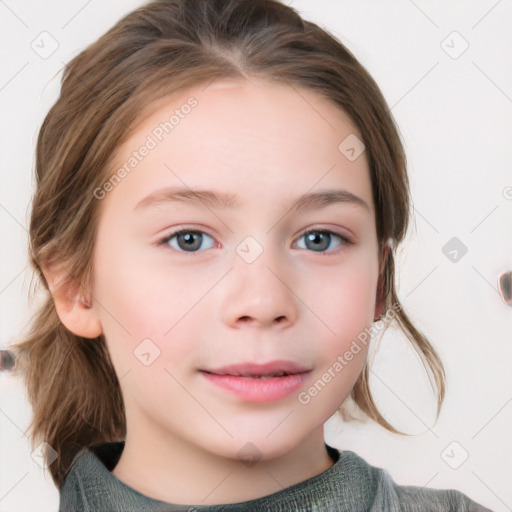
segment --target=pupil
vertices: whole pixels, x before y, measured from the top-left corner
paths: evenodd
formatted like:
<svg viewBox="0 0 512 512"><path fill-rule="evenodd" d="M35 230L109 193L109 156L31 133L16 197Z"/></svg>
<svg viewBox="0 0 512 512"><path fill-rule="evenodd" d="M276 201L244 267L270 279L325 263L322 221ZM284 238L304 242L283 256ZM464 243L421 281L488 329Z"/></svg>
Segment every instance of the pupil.
<svg viewBox="0 0 512 512"><path fill-rule="evenodd" d="M307 236L307 242L312 242L314 244L319 244L320 246L321 247L315 246L317 247L310 247L308 248L324 250L328 247L330 240L330 235L326 233L320 233L316 232L318 233L309 233ZM324 242L323 244L320 237L324 237ZM307 243L305 244L308 245Z"/></svg>
<svg viewBox="0 0 512 512"><path fill-rule="evenodd" d="M180 235L179 234L178 241L183 241L185 246L185 249L189 250L192 249L198 249L200 245L201 241L200 237L196 234L189 233L185 233ZM194 238L196 235L198 239L194 240ZM183 249L184 248L180 243L180 247Z"/></svg>

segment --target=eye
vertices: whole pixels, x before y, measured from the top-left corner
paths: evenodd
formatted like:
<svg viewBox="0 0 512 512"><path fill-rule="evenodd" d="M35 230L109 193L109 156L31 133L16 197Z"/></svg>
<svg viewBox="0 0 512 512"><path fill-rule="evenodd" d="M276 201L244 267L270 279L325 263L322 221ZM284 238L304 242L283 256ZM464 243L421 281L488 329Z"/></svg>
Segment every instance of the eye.
<svg viewBox="0 0 512 512"><path fill-rule="evenodd" d="M183 229L168 235L156 243L159 246L166 245L179 252L189 252L187 253L199 252L216 246L215 240L210 235L198 230ZM328 230L315 229L302 234L297 243L297 248L311 250L315 252L332 252L338 247L343 244L352 244L351 240L344 236Z"/></svg>
<svg viewBox="0 0 512 512"><path fill-rule="evenodd" d="M200 231L190 230L180 230L167 236L158 242L159 246L167 244L174 249L181 252L197 252L200 250L208 249L214 247L215 243L212 237L205 233Z"/></svg>
<svg viewBox="0 0 512 512"><path fill-rule="evenodd" d="M331 251L343 243L348 244L352 243L347 237L334 233L328 230L310 230L299 237L298 247L302 249L309 249L315 252L333 252ZM305 242L301 245L300 243L301 239ZM326 251L327 249L331 249L330 251Z"/></svg>

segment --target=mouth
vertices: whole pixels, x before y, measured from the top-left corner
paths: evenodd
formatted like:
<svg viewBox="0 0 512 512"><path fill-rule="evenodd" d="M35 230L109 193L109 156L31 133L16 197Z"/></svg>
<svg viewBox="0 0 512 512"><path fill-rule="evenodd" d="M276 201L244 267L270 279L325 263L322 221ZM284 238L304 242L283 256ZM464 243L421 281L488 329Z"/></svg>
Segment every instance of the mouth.
<svg viewBox="0 0 512 512"><path fill-rule="evenodd" d="M258 379L269 379L279 377L286 377L292 375L296 375L298 374L282 372L274 373L263 375L248 375L238 374L240 375L229 373L217 373L206 371L202 372L212 375L217 375L221 376L221 375L241 377L247 378Z"/></svg>
<svg viewBox="0 0 512 512"><path fill-rule="evenodd" d="M304 384L311 369L293 362L281 361L275 361L270 363L260 364L247 363L214 369L199 370L208 382L228 393L246 402L272 402L286 398Z"/></svg>
<svg viewBox="0 0 512 512"><path fill-rule="evenodd" d="M290 361L277 360L262 364L248 363L244 363L222 367L215 369L204 369L200 371L214 375L226 375L231 376L264 379L279 377L283 377L301 374L309 372L311 369L303 365Z"/></svg>

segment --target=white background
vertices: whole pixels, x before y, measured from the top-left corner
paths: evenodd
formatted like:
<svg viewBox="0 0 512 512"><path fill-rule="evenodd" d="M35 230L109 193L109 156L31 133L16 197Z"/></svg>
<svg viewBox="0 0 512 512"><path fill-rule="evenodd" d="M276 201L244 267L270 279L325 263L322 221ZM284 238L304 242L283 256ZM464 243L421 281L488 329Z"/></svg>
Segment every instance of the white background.
<svg viewBox="0 0 512 512"><path fill-rule="evenodd" d="M434 424L434 401L417 358L400 332L389 330L383 338L374 365L373 388L379 407L394 425L416 436L404 437L393 435L373 424L345 423L333 417L326 425L326 440L336 447L356 451L371 464L387 468L398 483L460 490L495 511L512 511L512 334L511 309L502 302L496 287L499 274L512 269L512 140L512 1L504 0L430 2L423 0L366 1L324 0L296 0L287 2L308 19L328 29L354 53L380 85L400 128L408 156L415 220L398 257L399 298L415 324L428 336L440 353L447 367L448 386L446 400L439 421ZM27 265L27 221L33 184L32 173L35 142L41 122L58 95L62 65L111 27L120 17L143 3L135 0L1 1L0 6L0 100L1 104L0 199L0 348L15 342L28 323L30 274ZM57 511L59 495L50 477L33 461L26 431L32 414L20 379L5 373L0 376L0 511ZM46 30L59 43L56 51L44 60L31 48ZM454 264L440 250L454 236L467 245L468 253ZM457 57L467 43L468 49Z"/></svg>

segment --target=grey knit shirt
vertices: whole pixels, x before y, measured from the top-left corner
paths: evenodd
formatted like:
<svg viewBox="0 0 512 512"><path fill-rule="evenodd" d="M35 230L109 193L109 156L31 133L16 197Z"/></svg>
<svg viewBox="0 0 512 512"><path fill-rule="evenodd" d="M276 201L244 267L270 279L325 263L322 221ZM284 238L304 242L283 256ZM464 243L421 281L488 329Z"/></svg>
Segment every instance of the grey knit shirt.
<svg viewBox="0 0 512 512"><path fill-rule="evenodd" d="M399 486L394 483L387 471L372 466L352 451L339 451L325 444L326 449L335 462L329 469L314 477L270 495L245 502L221 505L174 505L145 496L121 481L111 472L117 463L124 447L124 442L105 444L83 450L75 457L61 490L59 512L197 512L201 511L216 512L319 512L323 511L350 512L491 512L456 490L438 490L407 486Z"/></svg>

